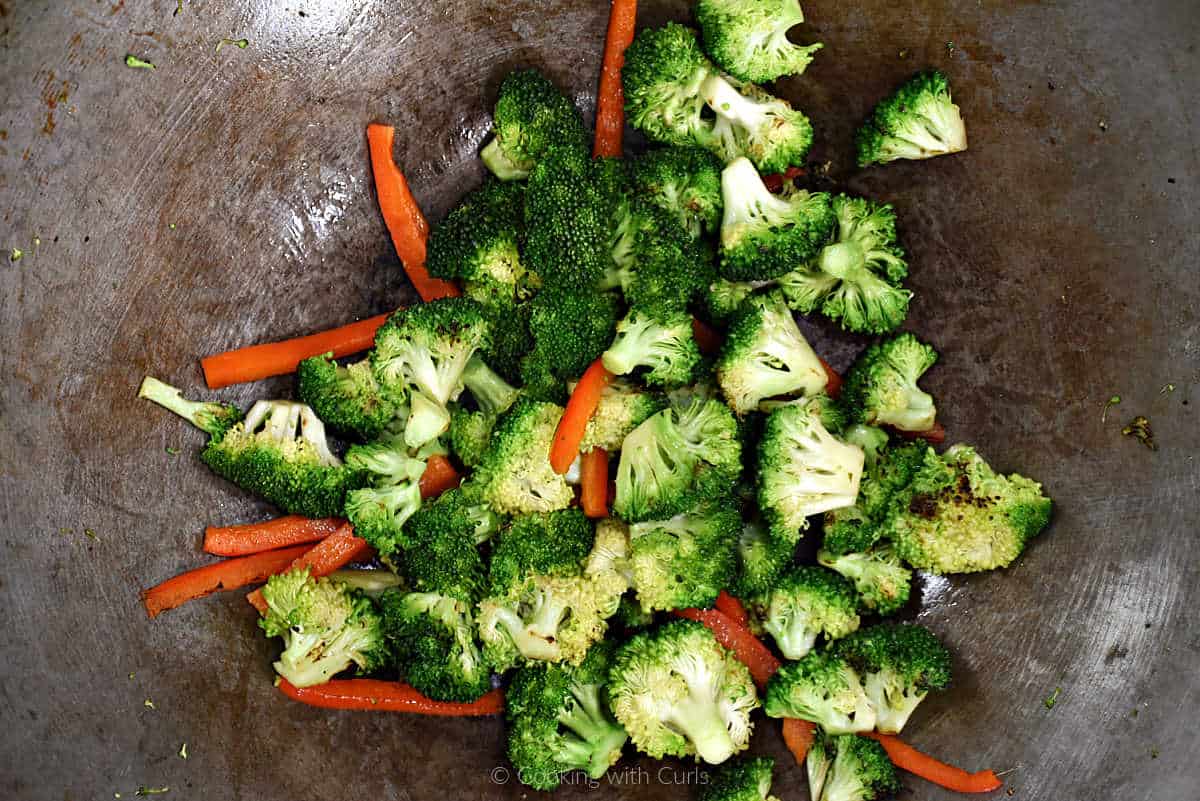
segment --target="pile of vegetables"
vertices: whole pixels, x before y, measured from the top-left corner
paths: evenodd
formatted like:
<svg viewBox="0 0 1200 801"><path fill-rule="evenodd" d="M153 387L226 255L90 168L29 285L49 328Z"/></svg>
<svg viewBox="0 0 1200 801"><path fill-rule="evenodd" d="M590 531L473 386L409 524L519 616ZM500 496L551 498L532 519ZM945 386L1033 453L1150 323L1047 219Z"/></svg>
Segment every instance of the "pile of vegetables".
<svg viewBox="0 0 1200 801"><path fill-rule="evenodd" d="M393 129L373 124L367 134L380 207L397 251L423 303L315 336L225 353L203 361L210 388L296 371L299 400L262 400L248 409L184 399L179 390L148 377L138 392L209 435L200 457L216 474L277 506L286 516L263 523L207 530L204 549L227 559L161 583L143 595L150 616L216 590L266 583L249 594L266 636L280 638L279 687L292 699L319 706L454 715L507 715L509 758L530 787L553 790L568 770L599 778L629 750L720 765L702 793L706 800L767 798L773 763L735 757L748 747L758 710L783 721L784 740L807 767L813 799L871 801L899 788L894 764L954 790L985 791L1001 786L991 771L970 774L930 759L897 739L924 697L951 684L951 653L931 630L892 619L909 604L914 568L944 575L1007 568L1050 520L1051 503L1034 480L997 472L968 444L936 450L944 438L934 398L919 385L939 353L912 333L899 331L912 298L893 208L873 199L805 190L801 165L814 135L806 115L758 84L802 71L823 46L793 44L785 33L804 18L794 0L699 0L696 29L673 23L634 34L634 3L614 0L592 148L579 111L547 78L532 69L510 73L499 89L492 137L480 155L492 175L431 231L392 158ZM879 105L857 138L861 166L965 150L965 130L944 75L923 72ZM797 326L795 314L817 314L876 339L841 377L823 362ZM624 115L655 144L644 154L621 158ZM800 540L819 538L816 563L795 558Z"/></svg>

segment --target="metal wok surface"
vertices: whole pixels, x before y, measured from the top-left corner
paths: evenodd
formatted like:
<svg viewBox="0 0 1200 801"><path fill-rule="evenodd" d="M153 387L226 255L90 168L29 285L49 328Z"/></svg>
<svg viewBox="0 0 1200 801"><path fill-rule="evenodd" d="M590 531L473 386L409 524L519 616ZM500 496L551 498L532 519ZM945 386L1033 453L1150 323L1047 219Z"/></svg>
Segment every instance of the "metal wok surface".
<svg viewBox="0 0 1200 801"><path fill-rule="evenodd" d="M261 519L271 511L209 475L193 456L201 437L133 396L146 372L200 392L200 354L322 329L414 301L380 221L369 183L363 126L376 118L397 125L397 156L432 221L482 177L476 160L499 79L514 65L539 65L591 109L608 3L558 0L413 3L408 0L250 0L240 3L161 0L0 0L0 247L25 251L21 261L0 260L0 792L8 799L130 798L139 785L170 788L168 799L523 798L530 794L505 771L501 722L328 712L292 704L271 687L272 652L241 593L229 593L146 621L137 590L204 561L197 548L203 526ZM914 744L961 766L1002 770L1017 799L1195 801L1200 778L1197 464L1198 350L1200 11L1193 0L1017 2L1010 0L841 3L807 0L805 37L827 43L807 75L778 85L812 117L819 137L812 161L843 187L896 204L918 294L908 326L936 343L944 357L927 379L952 440L973 441L994 464L1042 479L1058 504L1053 526L1010 571L922 582L912 614L950 642L957 660L955 689L925 702L906 733ZM869 108L907 74L928 65L947 71L968 124L972 149L963 156L854 172L851 133ZM688 763L626 759L608 781L565 785L557 797L690 798L698 776ZM753 751L778 757L775 795L804 799L803 772L786 756L773 721L761 720ZM863 344L816 323L805 330L838 368ZM1134 413L1150 417L1160 448L1154 453L1118 432ZM283 379L220 392L235 403L290 390ZM642 22L687 17L686 3L645 3ZM952 797L909 778L911 799ZM125 68L126 52L154 61L155 71ZM1114 394L1123 400L1102 419L1103 402ZM245 49L215 43L246 37Z"/></svg>

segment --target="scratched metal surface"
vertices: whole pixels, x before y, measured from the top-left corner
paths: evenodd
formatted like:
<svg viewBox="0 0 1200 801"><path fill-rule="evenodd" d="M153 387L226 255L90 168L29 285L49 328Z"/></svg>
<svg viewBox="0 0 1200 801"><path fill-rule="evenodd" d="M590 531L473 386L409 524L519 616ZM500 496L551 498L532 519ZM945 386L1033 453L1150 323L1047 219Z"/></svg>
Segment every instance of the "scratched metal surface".
<svg viewBox="0 0 1200 801"><path fill-rule="evenodd" d="M271 687L271 652L239 592L193 604L148 623L138 606L138 588L204 562L197 549L203 525L262 519L270 510L209 476L192 456L200 437L133 396L147 371L199 392L198 356L233 346L310 332L412 301L369 191L363 125L378 118L398 125L397 157L433 220L480 177L476 153L500 76L516 64L540 65L591 106L607 4L580 0L475 3L348 0L225 3L165 0L0 0L0 247L25 251L20 262L0 261L0 722L0 793L11 799L129 798L139 785L170 788L170 799L525 798L523 788L490 772L504 764L500 723L325 712L288 703ZM957 764L1001 769L1019 799L1197 799L1199 672L1196 406L1200 167L1197 151L1200 15L1193 0L1010 2L1004 0L840 3L809 0L807 37L828 43L807 75L779 85L813 117L820 141L813 158L847 187L897 204L918 298L909 325L940 346L944 358L928 378L952 438L974 441L995 464L1042 478L1059 503L1053 528L1008 572L925 582L912 613L953 644L957 687L923 705L908 733L914 743ZM850 144L854 124L897 80L928 64L948 71L969 125L972 150L963 156L854 174ZM559 797L688 798L697 777L685 764L627 760L612 781L563 788ZM779 757L776 795L804 799L802 772L785 757L774 722L761 721L754 750ZM1149 414L1162 448L1154 454L1117 432L1133 413ZM807 329L839 368L860 344L815 323ZM290 389L280 380L219 393L238 403ZM646 22L687 15L679 3L644 9ZM950 798L913 778L909 798ZM123 67L127 51L156 63L154 72ZM1101 401L1116 393L1124 400L1102 420ZM246 49L214 46L223 37L249 39ZM1061 686L1053 711L1042 701Z"/></svg>

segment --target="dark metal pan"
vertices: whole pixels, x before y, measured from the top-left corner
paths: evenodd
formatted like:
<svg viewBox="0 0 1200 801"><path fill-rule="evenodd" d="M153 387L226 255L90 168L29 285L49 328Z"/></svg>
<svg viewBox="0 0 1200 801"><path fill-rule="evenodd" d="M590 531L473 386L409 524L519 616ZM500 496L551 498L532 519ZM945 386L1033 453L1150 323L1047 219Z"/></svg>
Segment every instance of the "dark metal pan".
<svg viewBox="0 0 1200 801"><path fill-rule="evenodd" d="M200 391L199 355L321 329L414 301L380 221L368 178L363 126L376 118L398 126L396 156L433 221L482 176L477 160L498 80L513 65L539 65L591 109L608 6L598 0L186 2L105 0L0 0L0 247L25 251L21 261L0 263L0 722L0 793L11 799L130 798L139 785L170 788L168 799L525 798L503 758L502 722L327 712L290 703L271 687L271 652L240 592L192 604L149 623L138 605L138 589L203 561L197 547L202 526L260 519L271 511L214 478L192 457L200 436L133 397L145 372ZM1193 0L1015 2L1008 0L840 3L806 0L807 36L827 44L808 73L777 88L811 115L819 137L813 159L837 185L895 203L910 253L917 299L908 325L936 343L944 357L928 378L952 440L973 441L995 465L1041 478L1058 503L1054 525L1009 571L923 582L913 614L948 640L956 655L956 687L920 708L908 739L957 765L1000 769L1018 799L1192 801L1200 796L1200 672L1197 391L1198 353L1200 10ZM972 148L964 155L861 172L852 169L852 130L872 105L908 74L929 65L947 71L968 124ZM690 798L699 776L691 765L627 758L609 781L564 786L557 797ZM778 757L776 795L804 798L803 773L783 750L775 721L761 721L753 750ZM815 345L840 368L863 343L812 324ZM1155 453L1119 433L1135 413L1149 416L1160 448ZM234 403L291 391L284 379L220 392ZM645 3L643 23L687 17L686 3ZM951 797L913 778L910 798ZM156 63L155 71L124 67L127 52ZM217 42L246 37L245 49Z"/></svg>

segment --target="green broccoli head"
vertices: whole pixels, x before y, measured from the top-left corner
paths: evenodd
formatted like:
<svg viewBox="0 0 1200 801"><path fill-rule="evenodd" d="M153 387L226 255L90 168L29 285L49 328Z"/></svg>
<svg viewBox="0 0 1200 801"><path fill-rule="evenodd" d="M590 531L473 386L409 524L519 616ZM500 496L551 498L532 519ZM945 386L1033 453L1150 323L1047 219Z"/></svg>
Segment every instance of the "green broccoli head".
<svg viewBox="0 0 1200 801"><path fill-rule="evenodd" d="M721 272L726 279L741 281L773 279L814 258L830 236L836 220L828 194L799 190L786 196L777 196L768 191L750 159L737 158L722 171L722 195L724 207L720 246Z"/></svg>
<svg viewBox="0 0 1200 801"><path fill-rule="evenodd" d="M911 590L912 572L903 563L892 545L886 544L873 547L863 552L853 552L836 555L825 550L818 551L818 562L844 576L854 584L861 606L865 609L883 616L894 614L907 603Z"/></svg>
<svg viewBox="0 0 1200 801"><path fill-rule="evenodd" d="M376 379L369 358L344 366L338 365L330 353L302 360L297 368L299 397L330 427L360 440L370 440L376 438L396 419L406 413L406 409L396 404L382 389Z"/></svg>
<svg viewBox="0 0 1200 801"><path fill-rule="evenodd" d="M701 310L706 319L723 326L729 324L741 310L743 304L760 286L761 282L745 281L735 281L719 278L710 283L700 298Z"/></svg>
<svg viewBox="0 0 1200 801"><path fill-rule="evenodd" d="M440 299L397 311L377 332L371 358L375 374L386 393L393 398L410 397L411 410L404 437L410 446L416 448L444 433L449 423L448 403L457 398L463 387L463 374L471 357L490 342L490 328L481 305L467 298L456 297Z"/></svg>
<svg viewBox="0 0 1200 801"><path fill-rule="evenodd" d="M524 210L526 232L525 259L528 267L539 276L544 287L588 295L597 286L609 263L609 245L614 216L614 196L599 167L595 167L585 151L553 145L530 174Z"/></svg>
<svg viewBox="0 0 1200 801"><path fill-rule="evenodd" d="M738 598L750 599L767 594L792 561L795 554L795 544L786 539L771 536L766 526L759 520L751 520L743 524L736 546L737 570L730 590Z"/></svg>
<svg viewBox="0 0 1200 801"><path fill-rule="evenodd" d="M579 665L591 645L601 639L607 628L606 620L614 614L627 582L617 569L600 569L589 573L586 569L595 540L592 525L578 508L517 517L500 534L490 565L488 594L479 605L479 627L486 660L500 672L523 661L566 662Z"/></svg>
<svg viewBox="0 0 1200 801"><path fill-rule="evenodd" d="M693 756L710 764L719 764L747 747L752 728L750 716L759 703L748 669L701 624L688 620L678 620L634 635L619 648L609 675L609 690L613 712L639 750L657 759L666 756Z"/></svg>
<svg viewBox="0 0 1200 801"><path fill-rule="evenodd" d="M798 718L815 723L831 734L845 734L870 731L874 728L876 716L857 673L845 659L828 650L811 651L799 660L787 662L769 680L766 692L765 711L768 716L780 718Z"/></svg>
<svg viewBox="0 0 1200 801"><path fill-rule="evenodd" d="M717 72L708 76L701 85L700 92L705 102L715 115L710 148L727 164L745 156L763 173L783 173L789 166L802 164L812 144L813 132L809 119L785 100L775 97L753 84L735 85ZM730 201L726 192L725 203Z"/></svg>
<svg viewBox="0 0 1200 801"><path fill-rule="evenodd" d="M884 524L886 534L894 541L898 555L914 566L940 574L984 571L1008 566L1021 554L1028 542L1048 525L1053 502L1043 493L1040 483L1016 474L1004 475L996 473L970 446L960 444L951 447L940 457L928 450L923 464L906 490L898 493L892 502L892 513Z"/></svg>
<svg viewBox="0 0 1200 801"><path fill-rule="evenodd" d="M778 801L770 792L774 762L773 758L759 757L755 758L738 759L724 763L721 767L711 773L707 784L703 785L698 795L699 801Z"/></svg>
<svg viewBox="0 0 1200 801"><path fill-rule="evenodd" d="M666 388L683 386L690 383L701 360L701 355L694 339L692 317L684 309L660 305L635 307L617 324L615 337L602 355L604 367L616 375L627 375L636 372L649 385Z"/></svg>
<svg viewBox="0 0 1200 801"><path fill-rule="evenodd" d="M814 261L781 277L779 283L791 307L806 314L819 308L823 314L839 322L845 330L863 333L885 333L893 330L905 320L912 293L899 284L908 272L903 251L896 242L894 213L890 205L839 195L831 201L837 220L834 239L824 247Z"/></svg>
<svg viewBox="0 0 1200 801"><path fill-rule="evenodd" d="M241 411L235 406L213 402L204 402L190 401L182 397L180 389L147 375L139 387L138 397L149 400L178 415L209 435L215 440L220 440L229 429L233 427L243 419Z"/></svg>
<svg viewBox="0 0 1200 801"><path fill-rule="evenodd" d="M860 621L857 611L858 601L853 585L839 574L819 566L797 566L782 576L768 593L756 600L755 606L760 607L765 630L770 633L782 654L788 659L800 659L812 650L821 635L829 642L844 637L858 629Z"/></svg>
<svg viewBox="0 0 1200 801"><path fill-rule="evenodd" d="M519 398L493 429L490 443L483 453L473 478L481 488L483 499L500 514L520 514L551 511L567 507L575 496L563 476L555 473L549 462L549 452L562 410L558 405Z"/></svg>
<svg viewBox="0 0 1200 801"><path fill-rule="evenodd" d="M714 234L718 232L722 206L720 176L722 165L710 152L696 146L678 146L654 149L635 159L632 166L632 179L635 191L678 221L683 229L694 239L700 239L703 234Z"/></svg>
<svg viewBox="0 0 1200 801"><path fill-rule="evenodd" d="M895 768L881 744L871 738L849 735L832 736L818 731L806 758L806 767L812 801L881 801L899 791L901 787Z"/></svg>
<svg viewBox="0 0 1200 801"><path fill-rule="evenodd" d="M465 600L478 600L477 588L481 585L482 563L473 547L490 539L499 531L504 520L484 502L479 486L469 479L458 487L445 491L435 498L427 501L407 521L404 528L404 548L407 553L402 561L415 588L454 594L451 582L471 589L457 595ZM429 569L422 568L424 556L429 556Z"/></svg>
<svg viewBox="0 0 1200 801"><path fill-rule="evenodd" d="M720 401L696 399L681 407L668 408L648 418L624 439L618 466L614 510L616 515L629 522L667 519L688 509L699 500L724 494L732 487L741 470L741 447L734 418Z"/></svg>
<svg viewBox="0 0 1200 801"><path fill-rule="evenodd" d="M828 375L818 357L802 334L779 292L775 290L748 298L732 324L716 362L717 380L731 407L740 415L757 410L762 401L775 397L793 395L812 395L823 391L828 381Z"/></svg>
<svg viewBox="0 0 1200 801"><path fill-rule="evenodd" d="M967 150L967 137L965 127L957 105L953 103L948 79L943 73L934 70L920 73L909 80L875 108L871 116L858 132L856 143L858 163L860 167L902 159L922 159Z"/></svg>
<svg viewBox="0 0 1200 801"><path fill-rule="evenodd" d="M447 434L450 449L464 466L471 468L477 467L489 445L492 432L500 416L482 411L473 411L460 406L451 411L450 423Z"/></svg>
<svg viewBox="0 0 1200 801"><path fill-rule="evenodd" d="M740 513L728 497L704 500L691 509L669 519L634 523L629 527L633 586L641 605L645 611L668 610L694 607L705 608L713 604L722 588L728 585L734 573L737 536L741 529Z"/></svg>
<svg viewBox="0 0 1200 801"><path fill-rule="evenodd" d="M356 665L361 672L369 672L383 665L388 654L380 617L369 599L339 583L326 578L314 579L306 568L272 575L262 591L268 609L259 624L268 637L282 637L285 648L274 666L278 674L299 688L328 682L334 675Z"/></svg>
<svg viewBox="0 0 1200 801"><path fill-rule="evenodd" d="M502 83L493 116L494 139L483 149L481 156L486 166L502 181L522 179L528 176L547 149L559 144L583 149L586 145L586 133L579 113L569 98L564 95L544 76L536 70L527 69L511 72Z"/></svg>
<svg viewBox="0 0 1200 801"><path fill-rule="evenodd" d="M624 65L621 71L626 113L630 124L654 140L679 145L695 144L708 147L713 140L712 131L713 123L704 116L705 105L700 89L704 81L715 69L701 49L696 30L675 23L669 23L662 27L641 30L626 51Z"/></svg>
<svg viewBox="0 0 1200 801"><path fill-rule="evenodd" d="M490 342L479 351L484 361L507 381L522 382L522 360L533 348L534 344L530 328L530 319L532 312L532 304L528 302L513 303L507 302L492 302L484 306L484 314L489 323L491 333Z"/></svg>
<svg viewBox="0 0 1200 801"><path fill-rule="evenodd" d="M612 294L582 288L575 290L544 290L531 302L530 327L534 342L533 355L548 365L552 374L563 381L578 378L594 360L600 356L613 338L617 323L617 300Z"/></svg>
<svg viewBox="0 0 1200 801"><path fill-rule="evenodd" d="M520 374L521 390L524 397L530 400L559 404L564 404L568 398L565 381L554 374L552 364L546 355L533 351L520 360Z"/></svg>
<svg viewBox="0 0 1200 801"><path fill-rule="evenodd" d="M858 357L846 373L841 395L839 399L850 421L878 425L888 425L904 431L926 431L932 427L937 416L933 398L917 386L918 379L938 360L937 351L931 346L921 342L912 333L904 332L871 346Z"/></svg>
<svg viewBox="0 0 1200 801"><path fill-rule="evenodd" d="M472 605L454 597L431 592L404 592L393 590L384 594L381 600L383 629L397 662L397 667L404 680L425 695L438 701L471 702L490 690L490 672L483 660L475 639Z"/></svg>
<svg viewBox="0 0 1200 801"><path fill-rule="evenodd" d="M350 447L346 455L346 465L373 485L356 489L347 493L344 508L345 516L354 524L356 533L372 545L381 555L390 556L405 542L404 527L407 520L417 511L421 504L419 481L426 465L422 460L409 457L402 442L390 440Z"/></svg>
<svg viewBox="0 0 1200 801"><path fill-rule="evenodd" d="M593 646L578 667L553 664L527 665L518 670L506 691L506 715L508 722L508 754L522 782L539 790L553 790L559 786L561 773L579 769L592 778L600 778L618 760L628 735L608 710L607 677L615 646L606 640Z"/></svg>
<svg viewBox="0 0 1200 801"><path fill-rule="evenodd" d="M584 453L594 448L600 448L612 453L619 451L626 435L648 418L666 407L666 399L660 394L642 390L622 379L613 379L602 391L596 409L588 422L579 452Z"/></svg>
<svg viewBox="0 0 1200 801"><path fill-rule="evenodd" d="M867 551L884 535L883 524L890 511L890 503L895 494L908 486L913 476L923 463L930 446L923 442L902 443L875 451L871 441L877 442L880 435L886 440L887 434L880 429L864 426L853 426L843 438L866 448L867 464L859 489L857 500L853 505L825 512L823 549L835 555ZM870 432L856 435L852 432Z"/></svg>
<svg viewBox="0 0 1200 801"><path fill-rule="evenodd" d="M931 690L942 690L949 686L951 675L951 654L934 634L922 626L910 624L880 624L853 633L836 643L835 650L851 664L862 678L865 691L876 712L876 729L882 733L895 734L899 733L916 708Z"/></svg>
<svg viewBox="0 0 1200 801"><path fill-rule="evenodd" d="M788 404L770 412L759 447L758 482L758 501L772 534L794 544L809 525L808 516L855 503L864 464L863 450L832 437L822 424L818 411L808 404Z"/></svg>
<svg viewBox="0 0 1200 801"><path fill-rule="evenodd" d="M686 232L676 225L668 213L644 199L637 198L623 205L624 212L618 215L613 248L613 264L601 281L601 288L620 288L627 302L632 305L662 304L682 308L695 296L699 296L716 275L711 252L705 245L693 241Z"/></svg>
<svg viewBox="0 0 1200 801"><path fill-rule="evenodd" d="M329 449L323 424L311 408L303 404L286 401L257 401L243 421L227 429L220 439L212 438L201 454L201 458L214 472L245 490L257 494L287 512L314 518L340 516L348 492L364 485L366 479L355 470L342 463Z"/></svg>
<svg viewBox="0 0 1200 801"><path fill-rule="evenodd" d="M802 45L793 44L787 37L788 30L803 22L804 16L797 0L700 0L696 8L696 14L703 36L706 50L721 68L741 81L760 83L769 82L783 76L803 73L822 44Z"/></svg>

